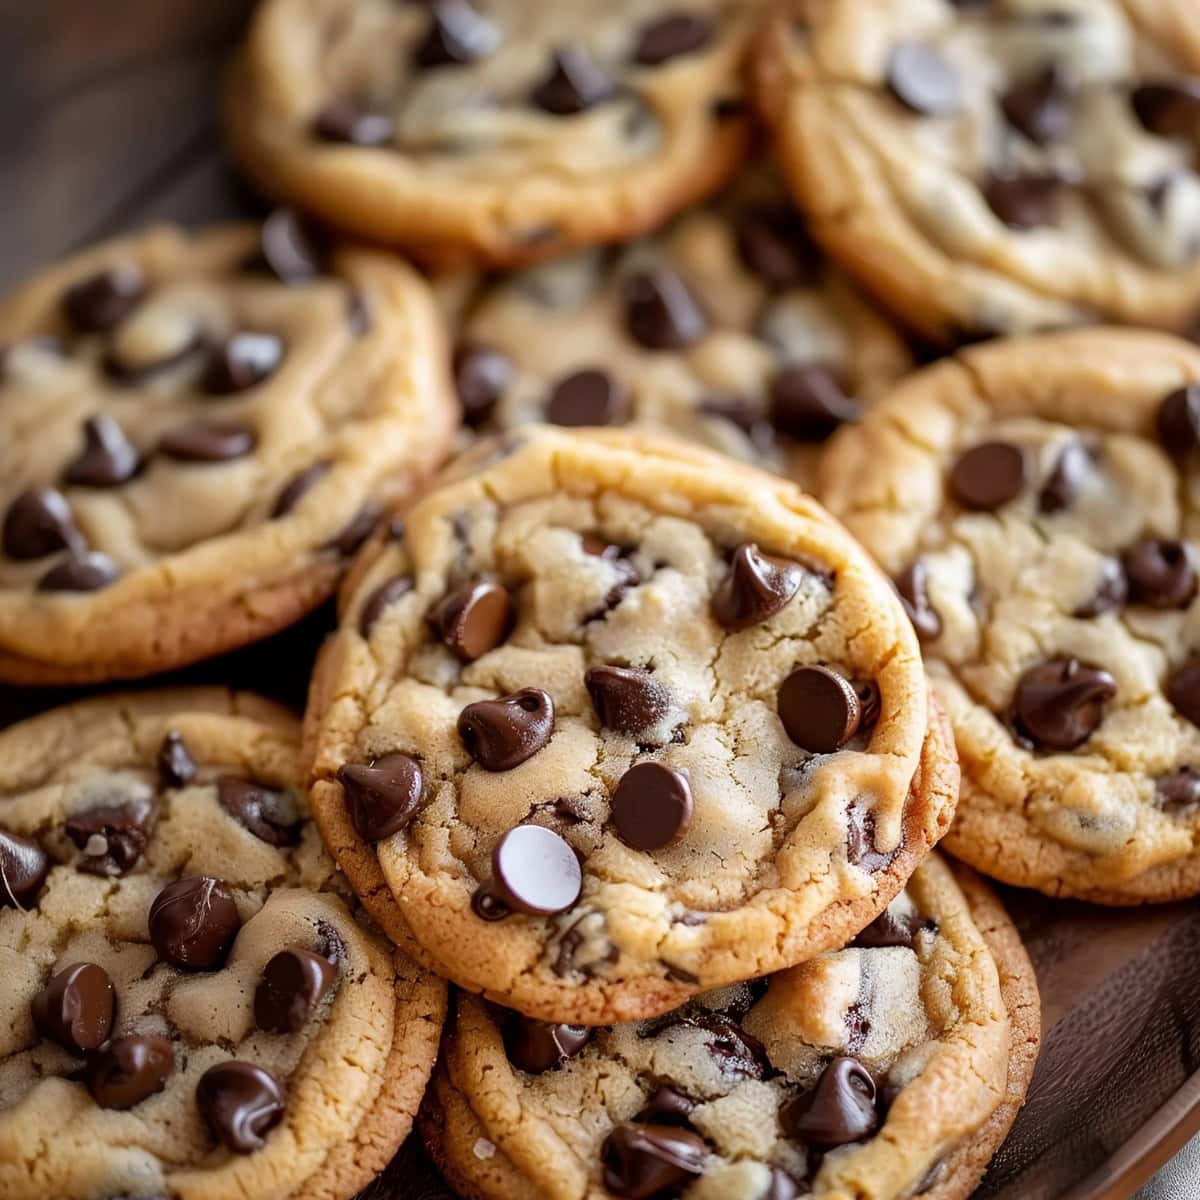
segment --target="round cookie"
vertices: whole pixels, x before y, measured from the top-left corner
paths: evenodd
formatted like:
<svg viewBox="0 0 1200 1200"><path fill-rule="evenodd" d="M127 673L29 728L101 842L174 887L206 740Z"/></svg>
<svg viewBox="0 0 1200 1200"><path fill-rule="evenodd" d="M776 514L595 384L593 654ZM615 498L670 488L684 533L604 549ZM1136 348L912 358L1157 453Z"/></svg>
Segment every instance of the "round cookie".
<svg viewBox="0 0 1200 1200"><path fill-rule="evenodd" d="M763 30L755 70L755 96L775 135L778 157L819 242L912 326L944 343L1107 319L1200 334L1200 8L1191 0L882 0L867 6L852 0L788 0Z"/></svg>
<svg viewBox="0 0 1200 1200"><path fill-rule="evenodd" d="M327 843L370 910L390 933L460 985L545 1019L591 1024L653 1016L712 986L756 976L841 944L877 914L947 827L956 797L957 769L949 733L928 695L915 637L895 596L863 552L813 501L784 481L686 445L617 432L565 433L542 428L481 446L407 514L404 537L365 550L343 594L342 625L319 659L306 722L313 811Z"/></svg>
<svg viewBox="0 0 1200 1200"><path fill-rule="evenodd" d="M8 1200L170 1196L183 1200L235 1195L333 1200L350 1197L384 1167L408 1132L434 1062L446 1004L446 988L352 915L297 787L298 723L288 713L256 698L215 688L108 697L52 712L0 733L0 972L0 1191Z"/></svg>
<svg viewBox="0 0 1200 1200"><path fill-rule="evenodd" d="M970 1194L1019 1111L1033 1070L1039 1039L1039 1001L1032 965L999 902L971 873L930 857L918 868L904 891L852 945L765 979L707 993L666 1018L597 1030L541 1023L462 996L418 1124L431 1152L458 1192L480 1200L595 1200L668 1194L690 1200L908 1200L962 1200Z"/></svg>
<svg viewBox="0 0 1200 1200"><path fill-rule="evenodd" d="M730 191L676 219L665 231L615 251L590 250L512 275L445 280L443 292L457 290L454 370L465 421L475 430L495 432L542 420L566 426L613 425L674 434L808 482L814 477L819 444L913 366L910 352L897 334L822 257L772 174L746 173Z"/></svg>
<svg viewBox="0 0 1200 1200"><path fill-rule="evenodd" d="M634 237L720 185L738 167L750 132L743 102L743 65L763 0L687 0L677 8L650 0L616 0L599 7L584 0L441 0L428 4L398 4L390 0L269 0L260 8L228 82L225 122L234 152L258 185L348 231L398 245L429 262L509 264L535 261L577 246Z"/></svg>
<svg viewBox="0 0 1200 1200"><path fill-rule="evenodd" d="M430 290L410 267L376 252L328 246L283 209L261 227L229 226L191 234L167 226L101 244L31 279L0 307L0 678L14 682L75 682L149 674L209 656L276 632L315 607L333 591L349 556L369 533L383 503L401 495L435 468L453 436L456 412L444 365L439 318Z"/></svg>
<svg viewBox="0 0 1200 1200"><path fill-rule="evenodd" d="M931 679L953 724L963 772L961 804L947 843L955 853L995 877L1050 893L1124 904L1200 893L1200 672L1200 604L1195 601L1200 535L1200 460L1195 453L1200 403L1200 350L1166 335L1106 329L1000 342L972 349L910 378L857 427L834 440L822 469L822 497L895 578L921 635Z"/></svg>

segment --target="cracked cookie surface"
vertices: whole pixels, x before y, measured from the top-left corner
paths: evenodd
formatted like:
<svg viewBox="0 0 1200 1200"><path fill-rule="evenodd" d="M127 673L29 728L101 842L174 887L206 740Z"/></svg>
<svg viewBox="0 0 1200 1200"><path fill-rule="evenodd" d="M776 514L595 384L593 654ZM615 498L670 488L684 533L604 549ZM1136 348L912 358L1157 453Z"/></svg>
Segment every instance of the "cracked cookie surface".
<svg viewBox="0 0 1200 1200"><path fill-rule="evenodd" d="M261 7L230 79L226 124L241 165L265 188L354 233L397 244L432 262L520 263L560 253L567 248L635 236L719 185L735 170L748 142L742 79L745 51L762 7L759 0L690 0L677 8L652 0L616 0L601 7L578 0L443 0L424 6L378 0L271 0Z"/></svg>
<svg viewBox="0 0 1200 1200"><path fill-rule="evenodd" d="M0 1069L0 1193L12 1200L230 1196L346 1200L383 1168L408 1132L435 1059L447 990L351 913L349 892L309 820L297 773L300 726L289 713L255 697L211 688L106 697L51 712L0 733Z"/></svg>
<svg viewBox="0 0 1200 1200"><path fill-rule="evenodd" d="M147 674L203 658L276 632L315 607L334 590L349 555L368 534L380 504L402 493L435 467L454 433L455 407L444 370L437 311L425 283L405 265L377 253L325 245L282 209L261 227L230 226L189 234L168 226L101 244L32 278L0 306L0 678L18 682L70 682Z"/></svg>
<svg viewBox="0 0 1200 1200"><path fill-rule="evenodd" d="M836 439L822 468L822 497L897 581L922 636L929 675L952 721L963 771L962 798L947 845L987 874L1046 892L1123 903L1188 896L1200 891L1200 732L1197 471L1195 423L1200 409L1200 350L1166 335L1102 329L1001 342L966 351L907 380L858 427Z"/></svg>
<svg viewBox="0 0 1200 1200"><path fill-rule="evenodd" d="M455 332L454 372L466 423L475 430L489 433L539 421L568 426L618 426L676 435L786 474L805 485L813 478L820 444L911 367L911 354L897 334L826 260L810 238L773 174L750 171L717 199L678 218L665 230L615 251L590 250L509 275L443 279Z"/></svg>
<svg viewBox="0 0 1200 1200"><path fill-rule="evenodd" d="M691 1200L899 1200L917 1194L932 1200L960 1200L970 1194L1021 1106L1033 1069L1039 1037L1039 1002L1033 971L1015 930L994 895L969 871L929 857L885 912L852 944L765 979L704 994L665 1018L596 1030L537 1022L464 995L420 1117L420 1129L432 1153L460 1193L483 1200L535 1197L574 1200L671 1194Z"/></svg>
<svg viewBox="0 0 1200 1200"><path fill-rule="evenodd" d="M866 7L853 0L791 0L764 30L756 65L756 97L776 136L778 156L818 238L848 269L915 327L944 343L1106 319L1200 334L1200 11L1191 0L883 0Z"/></svg>
<svg viewBox="0 0 1200 1200"><path fill-rule="evenodd" d="M598 1023L664 1012L691 994L796 962L842 942L877 915L949 822L958 773L942 714L929 702L915 637L886 582L844 531L794 485L698 449L621 432L566 433L539 428L481 444L406 516L403 537L365 549L344 592L342 626L319 659L305 727L314 813L327 843L368 907L390 933L461 985L547 1019Z"/></svg>

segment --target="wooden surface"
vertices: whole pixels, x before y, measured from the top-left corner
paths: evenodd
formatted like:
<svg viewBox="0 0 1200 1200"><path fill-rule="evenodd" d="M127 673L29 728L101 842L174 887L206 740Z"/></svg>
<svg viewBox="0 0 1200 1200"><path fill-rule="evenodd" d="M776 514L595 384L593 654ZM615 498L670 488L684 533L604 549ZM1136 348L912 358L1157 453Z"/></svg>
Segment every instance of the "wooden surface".
<svg viewBox="0 0 1200 1200"><path fill-rule="evenodd" d="M223 159L213 109L219 70L250 8L243 0L0 0L0 286L8 286L42 261L98 238L167 216L190 223L259 211ZM1194 904L1115 913L1009 891L1005 894L1037 964L1044 1005L1044 1048L1026 1108L976 1197L985 1200L1117 1200L1130 1195L1200 1126L1200 909ZM328 608L279 638L186 672L188 679L220 681L263 691L300 708L312 654L332 618ZM448 1195L414 1139L362 1200L427 1200ZM64 698L64 692L0 689L0 723L19 719ZM1181 1191L1154 1194L1200 1198L1199 1177Z"/></svg>

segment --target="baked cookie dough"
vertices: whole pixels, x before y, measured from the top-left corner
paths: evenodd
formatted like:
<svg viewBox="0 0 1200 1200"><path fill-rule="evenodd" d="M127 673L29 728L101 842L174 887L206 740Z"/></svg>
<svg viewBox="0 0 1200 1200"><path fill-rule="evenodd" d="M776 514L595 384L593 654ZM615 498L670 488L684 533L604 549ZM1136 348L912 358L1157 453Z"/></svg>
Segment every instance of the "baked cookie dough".
<svg viewBox="0 0 1200 1200"><path fill-rule="evenodd" d="M1196 603L1200 539L1200 349L1165 335L1106 329L1000 342L972 349L910 378L857 427L834 440L822 469L823 499L896 579L922 640L930 676L953 724L963 771L962 798L947 844L956 854L993 876L1050 893L1124 904L1200 893L1200 603Z"/></svg>
<svg viewBox="0 0 1200 1200"><path fill-rule="evenodd" d="M349 556L369 533L383 505L434 469L453 436L456 412L444 363L438 312L426 284L406 265L378 253L325 245L284 209L260 227L230 226L189 234L168 226L101 244L33 278L0 305L0 679L20 683L76 682L148 674L207 657L278 631L315 607L333 591Z"/></svg>
<svg viewBox="0 0 1200 1200"><path fill-rule="evenodd" d="M595 1029L534 1021L463 996L419 1124L430 1150L460 1194L481 1200L572 1200L669 1195L692 1200L909 1200L962 1200L970 1194L1015 1117L1032 1074L1039 1038L1039 1001L1032 967L1001 905L976 877L933 856L924 862L889 908L850 945L768 978L707 993L668 1016L640 1024Z"/></svg>
<svg viewBox="0 0 1200 1200"><path fill-rule="evenodd" d="M831 254L910 324L945 343L1108 319L1200 335L1200 5L1188 0L788 0L768 24L759 43L755 90L762 112L774 130L778 157L816 236Z"/></svg>
<svg viewBox="0 0 1200 1200"><path fill-rule="evenodd" d="M609 425L675 434L808 483L814 476L819 446L838 425L851 419L913 365L910 352L898 335L823 258L774 176L762 170L745 176L711 203L687 212L661 233L613 251L591 249L515 274L443 280L442 294L457 292L450 306L456 335L454 371L465 422L474 430L495 432L542 420L565 426Z"/></svg>
<svg viewBox="0 0 1200 1200"><path fill-rule="evenodd" d="M297 776L298 722L266 701L213 688L110 697L51 712L0 733L0 1141L0 1192L7 1200L250 1197L260 1200L345 1200L375 1177L407 1134L436 1056L446 1001L446 988L354 916L340 892L345 888L309 819Z"/></svg>
<svg viewBox="0 0 1200 1200"><path fill-rule="evenodd" d="M948 824L956 797L957 766L942 716L929 701L917 643L899 602L864 553L812 500L784 481L686 445L618 432L571 433L543 429L517 432L479 449L407 514L404 536L365 549L343 594L342 625L319 659L306 721L313 811L327 843L366 904L390 933L459 985L544 1019L596 1025L666 1012L690 995L798 962L845 941L884 907Z"/></svg>
<svg viewBox="0 0 1200 1200"><path fill-rule="evenodd" d="M430 262L515 264L559 254L568 248L636 236L721 184L738 166L750 137L743 96L743 62L763 0L687 0L678 6L643 0L438 0L420 5L384 0L269 0L261 6L228 81L225 121L234 152L256 183L342 229L398 245Z"/></svg>

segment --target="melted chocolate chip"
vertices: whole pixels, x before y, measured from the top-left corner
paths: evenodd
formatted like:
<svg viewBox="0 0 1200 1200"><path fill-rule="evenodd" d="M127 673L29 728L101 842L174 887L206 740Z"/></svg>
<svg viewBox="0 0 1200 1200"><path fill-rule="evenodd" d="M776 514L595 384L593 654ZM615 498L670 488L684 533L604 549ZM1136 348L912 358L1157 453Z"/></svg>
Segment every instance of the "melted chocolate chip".
<svg viewBox="0 0 1200 1200"><path fill-rule="evenodd" d="M1036 749L1060 751L1072 750L1086 741L1103 720L1105 704L1116 695L1117 687L1114 678L1106 671L1080 662L1073 658L1055 658L1028 669L1019 679L1013 703L1013 716L1019 731L1028 737Z"/></svg>
<svg viewBox="0 0 1200 1200"><path fill-rule="evenodd" d="M1182 663L1171 671L1166 680L1165 689L1168 699L1179 714L1194 725L1200 728L1200 655L1193 653Z"/></svg>
<svg viewBox="0 0 1200 1200"><path fill-rule="evenodd" d="M565 43L555 50L551 69L544 79L535 86L531 93L532 103L545 112L558 116L568 116L578 114L612 98L616 91L613 81L594 61L586 48L579 44Z"/></svg>
<svg viewBox="0 0 1200 1200"><path fill-rule="evenodd" d="M141 269L134 264L121 264L99 272L71 286L63 295L62 303L65 316L77 330L84 333L107 332L120 323L142 300L148 292L148 283Z"/></svg>
<svg viewBox="0 0 1200 1200"><path fill-rule="evenodd" d="M1147 538L1134 543L1122 553L1121 559L1131 602L1161 609L1182 609L1188 607L1197 592L1197 576L1194 552L1186 542L1169 539Z"/></svg>
<svg viewBox="0 0 1200 1200"><path fill-rule="evenodd" d="M918 637L922 642L933 641L940 635L943 627L941 617L930 601L928 593L928 570L923 560L919 559L896 575L894 583L906 612Z"/></svg>
<svg viewBox="0 0 1200 1200"><path fill-rule="evenodd" d="M195 422L169 431L161 438L158 447L160 453L174 460L190 463L212 463L234 460L250 454L258 443L254 430L245 424L226 423L214 424Z"/></svg>
<svg viewBox="0 0 1200 1200"><path fill-rule="evenodd" d="M896 851L882 852L878 850L876 842L876 814L861 801L855 801L848 806L846 811L847 833L847 858L850 863L869 873L873 873L887 867L895 856Z"/></svg>
<svg viewBox="0 0 1200 1200"><path fill-rule="evenodd" d="M30 838L0 830L0 908L9 907L24 908L32 902L44 883L49 870L49 858L37 843Z"/></svg>
<svg viewBox="0 0 1200 1200"><path fill-rule="evenodd" d="M529 759L549 742L554 726L554 704L550 695L541 689L527 688L508 696L469 704L461 712L457 725L459 735L470 756L487 770L496 772L510 770Z"/></svg>
<svg viewBox="0 0 1200 1200"><path fill-rule="evenodd" d="M169 730L164 737L159 749L157 761L159 776L164 785L176 788L187 786L197 775L197 765L181 734L174 730Z"/></svg>
<svg viewBox="0 0 1200 1200"><path fill-rule="evenodd" d="M278 519L290 513L300 501L331 469L331 464L327 462L316 462L305 468L292 477L279 493L270 513L272 519Z"/></svg>
<svg viewBox="0 0 1200 1200"><path fill-rule="evenodd" d="M469 584L447 595L430 613L428 621L446 645L464 662L474 661L507 640L515 621L515 608L509 592L500 583L484 580Z"/></svg>
<svg viewBox="0 0 1200 1200"><path fill-rule="evenodd" d="M906 41L898 43L893 49L887 64L886 80L892 95L909 110L925 116L940 116L952 114L958 110L961 100L958 75L952 65L933 47L922 43Z"/></svg>
<svg viewBox="0 0 1200 1200"><path fill-rule="evenodd" d="M226 775L218 780L218 798L222 808L256 837L272 846L282 847L296 845L300 837L301 817L293 796L287 790L275 790L247 779Z"/></svg>
<svg viewBox="0 0 1200 1200"><path fill-rule="evenodd" d="M207 394L223 396L236 394L252 388L271 376L284 360L284 345L281 338L271 333L240 331L231 335L212 348L202 379L202 385Z"/></svg>
<svg viewBox="0 0 1200 1200"><path fill-rule="evenodd" d="M337 972L329 960L304 948L292 947L275 954L265 965L254 995L254 1010L256 1026L261 1030L280 1033L295 1033L303 1027L317 1006L333 985Z"/></svg>
<svg viewBox="0 0 1200 1200"><path fill-rule="evenodd" d="M819 280L823 261L822 253L809 236L800 215L788 205L750 208L737 219L736 230L737 249L743 264L764 283L769 290L777 292L812 284Z"/></svg>
<svg viewBox="0 0 1200 1200"><path fill-rule="evenodd" d="M1027 484L1029 473L1028 457L1022 448L1007 442L993 441L975 445L961 453L950 472L949 485L955 497L966 508L978 511L994 511L1018 496Z"/></svg>
<svg viewBox="0 0 1200 1200"><path fill-rule="evenodd" d="M196 1098L198 1109L214 1135L229 1151L239 1154L248 1154L262 1148L266 1134L283 1120L284 1094L279 1082L268 1071L251 1063L233 1060L221 1063L207 1070L196 1085Z"/></svg>
<svg viewBox="0 0 1200 1200"><path fill-rule="evenodd" d="M1024 230L1056 226L1060 219L1060 204L1063 182L1060 177L1052 173L1036 174L1005 174L991 174L982 186L983 196L994 213L1009 228Z"/></svg>
<svg viewBox="0 0 1200 1200"><path fill-rule="evenodd" d="M861 405L847 394L833 371L823 365L793 365L782 369L771 381L769 389L771 423L778 431L801 441L814 443L824 441L842 424L857 422L861 417Z"/></svg>
<svg viewBox="0 0 1200 1200"><path fill-rule="evenodd" d="M1130 102L1139 121L1149 131L1165 137L1194 138L1200 126L1200 77L1186 77L1178 80L1149 82L1135 87L1130 96Z"/></svg>
<svg viewBox="0 0 1200 1200"><path fill-rule="evenodd" d="M1200 384L1190 384L1172 391L1164 398L1158 409L1156 419L1156 430L1159 441L1170 454L1181 457L1190 453L1200 446Z"/></svg>
<svg viewBox="0 0 1200 1200"><path fill-rule="evenodd" d="M144 851L149 838L149 826L153 813L153 806L147 798L138 797L123 804L97 807L72 815L64 824L64 833L82 853L76 864L78 869L87 873L111 877L125 874L134 866Z"/></svg>
<svg viewBox="0 0 1200 1200"><path fill-rule="evenodd" d="M379 841L405 829L417 815L423 798L423 772L415 759L399 752L377 758L366 764L342 764L337 773L338 781L343 787L351 821L359 836L370 842Z"/></svg>
<svg viewBox="0 0 1200 1200"><path fill-rule="evenodd" d="M697 1013L688 1018L688 1023L709 1033L707 1050L726 1079L763 1079L771 1072L770 1062L763 1044L726 1016L714 1013Z"/></svg>
<svg viewBox="0 0 1200 1200"><path fill-rule="evenodd" d="M329 142L350 144L363 147L375 147L384 145L392 140L395 130L393 119L385 113L373 109L360 102L345 97L328 102L314 117L312 128L317 137Z"/></svg>
<svg viewBox="0 0 1200 1200"><path fill-rule="evenodd" d="M631 337L642 346L652 350L676 350L685 348L704 337L708 330L707 318L680 276L665 266L630 275L625 282L623 292L626 326Z"/></svg>
<svg viewBox="0 0 1200 1200"><path fill-rule="evenodd" d="M656 762L640 762L628 769L617 785L611 800L611 818L622 841L633 848L644 851L658 850L680 839L687 832L693 813L693 802L687 773Z"/></svg>
<svg viewBox="0 0 1200 1200"><path fill-rule="evenodd" d="M20 493L10 504L3 522L2 537L4 553L11 559L28 560L40 558L70 546L78 546L79 539L68 503L59 491L46 487L32 487Z"/></svg>
<svg viewBox="0 0 1200 1200"><path fill-rule="evenodd" d="M1161 810L1172 817L1189 817L1200 808L1200 770L1186 765L1160 777L1155 782L1156 799Z"/></svg>
<svg viewBox="0 0 1200 1200"><path fill-rule="evenodd" d="M56 972L31 1002L31 1011L34 1024L43 1037L55 1042L75 1056L96 1050L108 1039L115 1012L116 994L108 973L96 963L75 963Z"/></svg>
<svg viewBox="0 0 1200 1200"><path fill-rule="evenodd" d="M573 373L560 380L554 387L546 404L546 418L550 423L568 427L612 425L622 423L628 415L628 396L622 385L606 371L595 368L588 368Z"/></svg>
<svg viewBox="0 0 1200 1200"><path fill-rule="evenodd" d="M604 1170L604 1186L615 1195L632 1200L648 1200L674 1191L702 1174L708 1149L701 1137L694 1132L672 1126L624 1122L613 1129L603 1144L601 1154Z"/></svg>
<svg viewBox="0 0 1200 1200"><path fill-rule="evenodd" d="M536 825L518 825L502 837L496 846L493 855L494 887L504 902L512 909L532 915L552 915L570 909L579 898L582 885L582 870L574 851L564 839L552 831Z"/></svg>
<svg viewBox="0 0 1200 1200"><path fill-rule="evenodd" d="M798 1097L787 1105L781 1114L784 1126L791 1135L819 1149L825 1150L868 1139L878 1128L879 1120L876 1108L876 1087L871 1075L861 1063L847 1056L839 1056L830 1062L811 1091Z"/></svg>
<svg viewBox="0 0 1200 1200"><path fill-rule="evenodd" d="M1092 457L1085 445L1078 441L1071 441L1064 446L1051 472L1038 497L1039 511L1048 514L1062 511L1070 507L1078 495L1092 466Z"/></svg>
<svg viewBox="0 0 1200 1200"><path fill-rule="evenodd" d="M100 413L88 418L84 423L84 447L81 453L66 466L64 473L64 480L70 484L93 487L111 487L127 481L137 473L140 463L138 452L125 435L119 424L108 414Z"/></svg>
<svg viewBox="0 0 1200 1200"><path fill-rule="evenodd" d="M1122 608L1127 600L1128 586L1122 564L1116 559L1106 559L1102 561L1095 590L1089 598L1072 613L1076 618L1085 619L1093 618L1109 611Z"/></svg>
<svg viewBox="0 0 1200 1200"><path fill-rule="evenodd" d="M93 1099L103 1108L113 1110L128 1110L155 1093L161 1092L174 1069L173 1049L168 1038L155 1035L142 1036L132 1035L114 1039L104 1050L89 1059L86 1069L86 1085Z"/></svg>
<svg viewBox="0 0 1200 1200"><path fill-rule="evenodd" d="M291 208L280 208L273 211L264 221L260 233L260 251L263 264L281 282L291 285L306 283L321 275L323 251L322 239L314 228L310 226Z"/></svg>
<svg viewBox="0 0 1200 1200"><path fill-rule="evenodd" d="M499 400L510 385L515 374L515 368L511 359L499 349L478 343L465 343L456 348L453 360L453 372L464 421L469 427L478 429L489 420Z"/></svg>
<svg viewBox="0 0 1200 1200"><path fill-rule="evenodd" d="M754 543L743 543L733 552L728 573L714 591L712 602L713 615L725 629L739 630L764 621L782 609L798 592L806 570L797 562L764 554Z"/></svg>
<svg viewBox="0 0 1200 1200"><path fill-rule="evenodd" d="M378 506L372 501L368 501L355 514L341 531L321 546L322 550L331 551L346 559L357 552L377 528L382 514Z"/></svg>
<svg viewBox="0 0 1200 1200"><path fill-rule="evenodd" d="M704 49L711 41L714 31L711 19L701 15L680 11L666 14L649 22L640 29L634 55L635 61L640 65L657 66L671 59Z"/></svg>
<svg viewBox="0 0 1200 1200"><path fill-rule="evenodd" d="M160 958L176 966L191 969L207 969L220 966L242 924L232 893L221 880L204 876L183 878L163 888L152 903L148 919L149 936Z"/></svg>
<svg viewBox="0 0 1200 1200"><path fill-rule="evenodd" d="M119 567L109 556L99 552L69 553L62 561L51 568L37 581L36 590L43 592L90 592L100 590L112 584L120 575Z"/></svg>
<svg viewBox="0 0 1200 1200"><path fill-rule="evenodd" d="M926 927L926 923L914 908L899 909L889 905L852 941L854 946L868 948L901 947L912 948L917 931Z"/></svg>
<svg viewBox="0 0 1200 1200"><path fill-rule="evenodd" d="M359 623L360 634L365 638L369 638L372 630L387 609L411 591L413 585L411 577L404 575L397 575L386 580L375 589L364 604Z"/></svg>
<svg viewBox="0 0 1200 1200"><path fill-rule="evenodd" d="M627 735L636 735L659 723L670 709L670 693L650 672L607 665L589 669L585 675L585 683L597 717L603 727Z"/></svg>
<svg viewBox="0 0 1200 1200"><path fill-rule="evenodd" d="M435 0L430 5L430 25L424 37L414 50L413 61L419 67L428 68L452 65L464 65L486 57L500 45L501 35L496 25L482 15L466 0Z"/></svg>
<svg viewBox="0 0 1200 1200"><path fill-rule="evenodd" d="M1071 102L1072 90L1070 75L1060 63L1050 63L1037 74L1014 85L1006 93L1000 102L1008 122L1040 147L1061 140L1069 133L1072 114Z"/></svg>
<svg viewBox="0 0 1200 1200"><path fill-rule="evenodd" d="M853 737L862 720L862 708L854 686L842 674L823 666L806 666L795 669L783 682L778 691L777 706L780 719L788 736L796 745L813 753L830 753L838 749Z"/></svg>
<svg viewBox="0 0 1200 1200"><path fill-rule="evenodd" d="M593 1038L596 1030L583 1026L549 1023L515 1014L505 1024L503 1033L505 1048L509 1061L521 1071L531 1074L540 1074L556 1068L580 1053Z"/></svg>
<svg viewBox="0 0 1200 1200"><path fill-rule="evenodd" d="M682 1126L686 1126L695 1107L695 1102L681 1092L669 1085L660 1085L647 1099L645 1104L634 1119L640 1123Z"/></svg>

